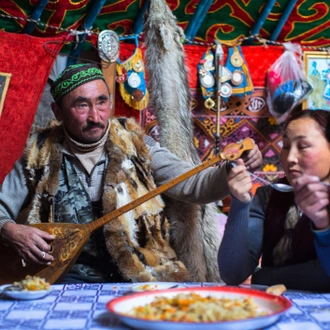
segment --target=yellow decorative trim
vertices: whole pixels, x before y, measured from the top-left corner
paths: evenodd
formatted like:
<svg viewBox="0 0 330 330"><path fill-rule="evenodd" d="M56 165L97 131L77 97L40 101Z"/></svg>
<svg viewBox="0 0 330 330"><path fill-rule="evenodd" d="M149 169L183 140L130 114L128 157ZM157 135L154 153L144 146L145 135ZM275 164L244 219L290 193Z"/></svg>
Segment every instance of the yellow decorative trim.
<svg viewBox="0 0 330 330"><path fill-rule="evenodd" d="M13 74L9 73L0 72L0 116L1 116L4 104L4 103L8 89L9 83L12 75Z"/></svg>
<svg viewBox="0 0 330 330"><path fill-rule="evenodd" d="M121 62L119 65L123 67L126 71L133 70L135 70L136 71L134 67L140 59L141 60L143 64L142 57L142 52L140 48L137 48L132 56L125 61ZM144 65L143 66L144 68Z"/></svg>

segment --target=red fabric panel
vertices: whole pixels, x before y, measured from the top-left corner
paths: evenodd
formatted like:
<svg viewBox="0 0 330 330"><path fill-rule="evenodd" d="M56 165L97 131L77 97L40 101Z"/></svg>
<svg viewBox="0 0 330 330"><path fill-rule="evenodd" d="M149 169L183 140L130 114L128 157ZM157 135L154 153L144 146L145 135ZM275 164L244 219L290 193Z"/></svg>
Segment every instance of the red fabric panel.
<svg viewBox="0 0 330 330"><path fill-rule="evenodd" d="M0 183L2 183L5 176L12 168L15 162L21 155L23 150L45 85L55 58L63 43L59 42L64 37L58 38L40 38L0 31L0 72L8 73L12 74L2 113L0 120Z"/></svg>

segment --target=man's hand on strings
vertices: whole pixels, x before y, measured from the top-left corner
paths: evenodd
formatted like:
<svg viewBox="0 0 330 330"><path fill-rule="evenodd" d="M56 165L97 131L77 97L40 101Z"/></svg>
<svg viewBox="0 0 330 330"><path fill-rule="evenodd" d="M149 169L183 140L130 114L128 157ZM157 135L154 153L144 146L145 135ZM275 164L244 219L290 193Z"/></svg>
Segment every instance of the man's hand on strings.
<svg viewBox="0 0 330 330"><path fill-rule="evenodd" d="M6 222L1 229L1 233L0 238L2 243L13 248L18 254L26 263L32 262L45 265L49 264L50 262L54 260L53 256L49 253L51 248L49 244L55 237L46 232L33 227L24 225L17 224L10 222Z"/></svg>

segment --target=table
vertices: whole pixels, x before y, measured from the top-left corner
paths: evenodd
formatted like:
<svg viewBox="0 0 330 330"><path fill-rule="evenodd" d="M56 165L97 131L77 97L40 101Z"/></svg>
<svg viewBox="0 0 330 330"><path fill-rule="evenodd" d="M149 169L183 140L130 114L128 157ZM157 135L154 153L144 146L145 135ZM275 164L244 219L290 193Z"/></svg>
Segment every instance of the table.
<svg viewBox="0 0 330 330"><path fill-rule="evenodd" d="M105 305L110 300L128 291L130 284L117 283L119 284L79 284L53 285L51 293L44 298L38 300L22 301L14 301L0 293L0 329L13 330L41 329L45 330L74 329L87 329L98 330L102 329L123 330L129 329L121 324L119 320L114 316L107 312ZM280 319L276 324L267 329L271 330L307 330L330 329L330 294L320 294L308 292L288 291L284 294L294 305ZM198 286L215 286L215 283L184 283L187 287Z"/></svg>

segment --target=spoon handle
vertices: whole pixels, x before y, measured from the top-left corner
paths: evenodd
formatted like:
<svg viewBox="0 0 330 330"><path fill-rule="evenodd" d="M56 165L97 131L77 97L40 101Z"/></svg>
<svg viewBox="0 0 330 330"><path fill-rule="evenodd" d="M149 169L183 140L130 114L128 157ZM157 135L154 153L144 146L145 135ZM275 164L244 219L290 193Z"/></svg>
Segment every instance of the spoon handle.
<svg viewBox="0 0 330 330"><path fill-rule="evenodd" d="M247 171L251 176L255 178L261 182L265 183L264 184L270 185L272 184L268 181L262 178L251 172L247 170ZM232 167L236 167L237 165L236 163L232 162L231 163Z"/></svg>

